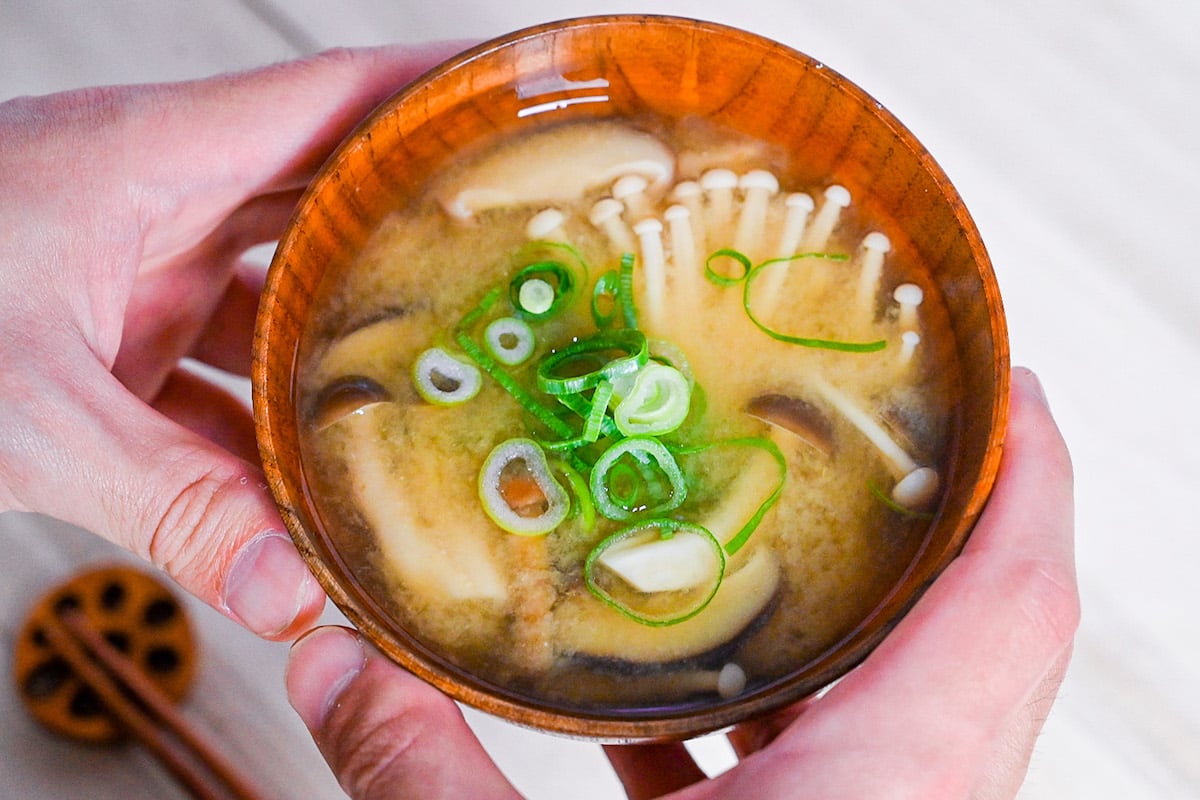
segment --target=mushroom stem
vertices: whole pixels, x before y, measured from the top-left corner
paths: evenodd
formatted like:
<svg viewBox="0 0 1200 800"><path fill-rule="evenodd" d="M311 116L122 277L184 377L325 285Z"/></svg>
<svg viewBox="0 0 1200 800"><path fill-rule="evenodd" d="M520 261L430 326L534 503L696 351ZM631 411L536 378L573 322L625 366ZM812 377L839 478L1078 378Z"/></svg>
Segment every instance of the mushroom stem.
<svg viewBox="0 0 1200 800"><path fill-rule="evenodd" d="M703 190L697 181L682 181L674 186L670 197L688 210L694 248L695 258L702 261L706 255L706 238L704 222L704 211Z"/></svg>
<svg viewBox="0 0 1200 800"><path fill-rule="evenodd" d="M775 257L786 258L797 253L810 214L815 207L811 196L805 193L792 193L787 196L785 203L786 210L784 224L780 237Z"/></svg>
<svg viewBox="0 0 1200 800"><path fill-rule="evenodd" d="M919 466L888 434L874 418L858 406L845 394L831 385L820 376L812 376L812 384L819 394L839 412L875 446L882 456L895 478L900 479Z"/></svg>
<svg viewBox="0 0 1200 800"><path fill-rule="evenodd" d="M700 184L707 198L707 213L705 222L708 249L715 249L727 245L728 228L733 214L733 193L738 183L738 176L731 169L712 169L701 175Z"/></svg>
<svg viewBox="0 0 1200 800"><path fill-rule="evenodd" d="M611 193L613 198L621 202L625 209L625 220L630 223L635 223L651 215L649 203L645 193L649 183L645 177L635 174L629 174L618 178L612 186Z"/></svg>
<svg viewBox="0 0 1200 800"><path fill-rule="evenodd" d="M855 404L851 399L819 376L813 376L811 380L813 387L877 448L896 481L892 494L894 500L905 508L918 509L925 507L935 498L938 487L938 473L931 468L919 465L899 444L894 441L874 418Z"/></svg>
<svg viewBox="0 0 1200 800"><path fill-rule="evenodd" d="M806 252L819 252L824 250L843 209L849 206L851 199L850 193L844 186L834 184L828 187L824 194L824 201L813 220L803 239L801 249Z"/></svg>
<svg viewBox="0 0 1200 800"><path fill-rule="evenodd" d="M535 240L566 241L565 231L562 226L566 216L556 208L547 208L535 214L527 223L525 230L527 238Z"/></svg>
<svg viewBox="0 0 1200 800"><path fill-rule="evenodd" d="M742 693L746 687L747 677L744 670L735 662L728 662L719 670L700 670L670 674L672 684L679 687L684 693L715 693L724 699L730 699Z"/></svg>
<svg viewBox="0 0 1200 800"><path fill-rule="evenodd" d="M923 291L918 285L910 283L898 285L892 295L899 305L898 326L902 332L917 331L918 325L917 310L923 300Z"/></svg>
<svg viewBox="0 0 1200 800"><path fill-rule="evenodd" d="M667 223L671 252L671 294L678 298L680 307L691 311L696 309L699 294L696 282L700 275L696 258L696 243L692 225L692 212L684 205L676 204L667 208L663 216Z"/></svg>
<svg viewBox="0 0 1200 800"><path fill-rule="evenodd" d="M627 227L622 219L624 207L621 202L613 198L603 198L593 205L589 217L589 221L606 236L614 252L618 254L635 251L635 243Z"/></svg>
<svg viewBox="0 0 1200 800"><path fill-rule="evenodd" d="M856 297L857 308L862 316L868 321L873 320L875 304L885 254L891 250L890 240L881 232L871 232L864 237L861 243L858 256L859 268L859 279Z"/></svg>
<svg viewBox="0 0 1200 800"><path fill-rule="evenodd" d="M765 170L751 170L741 177L739 184L744 193L742 205L734 238L734 248L750 257L752 262L756 262L761 255L767 218L769 199L779 191L779 182L773 174Z"/></svg>
<svg viewBox="0 0 1200 800"><path fill-rule="evenodd" d="M641 269L645 294L641 309L645 327L653 331L660 330L663 317L663 304L665 292L665 259L661 235L663 227L659 220L649 217L634 224L634 230L639 239L642 258Z"/></svg>
<svg viewBox="0 0 1200 800"><path fill-rule="evenodd" d="M904 331L901 335L901 346L898 353L897 362L899 367L906 367L910 364L921 338L919 333L910 330Z"/></svg>

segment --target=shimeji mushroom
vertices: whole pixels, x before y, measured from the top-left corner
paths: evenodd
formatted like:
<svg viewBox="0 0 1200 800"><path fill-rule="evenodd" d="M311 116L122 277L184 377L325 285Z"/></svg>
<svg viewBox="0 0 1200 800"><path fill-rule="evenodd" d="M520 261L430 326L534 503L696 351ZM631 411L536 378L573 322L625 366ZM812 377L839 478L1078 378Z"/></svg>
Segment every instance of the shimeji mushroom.
<svg viewBox="0 0 1200 800"><path fill-rule="evenodd" d="M688 219L692 237L695 247L695 257L703 257L702 251L707 247L706 234L704 226L704 199L703 190L699 183L691 180L678 182L670 192L670 199L685 208L689 211Z"/></svg>
<svg viewBox="0 0 1200 800"><path fill-rule="evenodd" d="M873 417L858 406L847 396L819 376L812 376L811 383L818 393L840 413L876 447L896 481L891 494L892 500L902 507L916 511L927 509L936 498L939 488L939 475L933 468L920 465L895 441Z"/></svg>
<svg viewBox="0 0 1200 800"><path fill-rule="evenodd" d="M703 274L698 267L696 238L693 226L693 214L689 208L682 204L675 204L666 209L663 216L667 225L671 252L669 273L670 293L676 300L676 308L698 309L700 290L697 282Z"/></svg>
<svg viewBox="0 0 1200 800"><path fill-rule="evenodd" d="M806 228L807 223L814 206L811 196L805 193L791 193L784 200L785 211L783 227L780 233L775 253L776 258L787 259L796 255ZM756 284L757 311L762 315L769 316L777 305L789 273L788 263L781 263L766 270Z"/></svg>
<svg viewBox="0 0 1200 800"><path fill-rule="evenodd" d="M622 217L624 210L623 204L614 198L608 197L595 202L589 214L589 222L606 236L614 253L619 254L634 251L636 245L630 232Z"/></svg>
<svg viewBox="0 0 1200 800"><path fill-rule="evenodd" d="M654 136L615 122L592 122L585 125L560 126L514 139L449 174L433 191L450 217L465 221L488 209L559 203L579 199L593 188L609 185L621 176L638 175L652 188L665 188L674 179L675 157L671 149Z"/></svg>
<svg viewBox="0 0 1200 800"><path fill-rule="evenodd" d="M912 330L901 333L901 346L897 358L897 365L902 368L910 364L921 339L920 334Z"/></svg>
<svg viewBox="0 0 1200 800"><path fill-rule="evenodd" d="M661 331L664 315L665 277L665 258L661 235L663 227L660 221L651 216L636 222L633 227L639 241L641 256L641 271L643 278L644 298L641 310L645 327L652 331Z"/></svg>
<svg viewBox="0 0 1200 800"><path fill-rule="evenodd" d="M651 215L650 204L646 194L650 182L641 174L624 174L613 183L611 190L612 197L622 203L625 209L625 218L631 223L635 223Z"/></svg>
<svg viewBox="0 0 1200 800"><path fill-rule="evenodd" d="M924 298L923 290L917 285L912 283L906 283L897 286L893 293L893 297L899 305L898 326L901 331L917 331L918 325L917 310Z"/></svg>
<svg viewBox="0 0 1200 800"><path fill-rule="evenodd" d="M814 405L798 397L777 393L770 393L753 397L745 409L749 415L795 435L826 457L833 453L833 435L831 423Z"/></svg>
<svg viewBox="0 0 1200 800"><path fill-rule="evenodd" d="M562 227L566 216L559 210L555 208L546 208L534 215L526 224L525 232L528 239L533 240L544 240L565 241L566 237Z"/></svg>
<svg viewBox="0 0 1200 800"><path fill-rule="evenodd" d="M762 251L770 198L779 192L779 181L772 173L766 170L757 169L748 172L740 178L739 185L743 192L743 197L734 238L734 248L750 257L751 261L756 262L764 255Z"/></svg>
<svg viewBox="0 0 1200 800"><path fill-rule="evenodd" d="M813 219L802 240L801 250L805 252L818 252L824 250L843 210L851 204L851 194L844 186L834 184L825 190L823 203Z"/></svg>
<svg viewBox="0 0 1200 800"><path fill-rule="evenodd" d="M887 236L879 232L871 232L866 235L861 242L858 255L859 276L856 299L858 309L861 316L868 322L873 320L876 298L885 255L892 247Z"/></svg>
<svg viewBox="0 0 1200 800"><path fill-rule="evenodd" d="M705 222L709 249L727 245L728 228L732 220L734 193L739 181L736 173L728 169L719 168L707 171L701 177L699 183L705 194L707 201L707 208Z"/></svg>

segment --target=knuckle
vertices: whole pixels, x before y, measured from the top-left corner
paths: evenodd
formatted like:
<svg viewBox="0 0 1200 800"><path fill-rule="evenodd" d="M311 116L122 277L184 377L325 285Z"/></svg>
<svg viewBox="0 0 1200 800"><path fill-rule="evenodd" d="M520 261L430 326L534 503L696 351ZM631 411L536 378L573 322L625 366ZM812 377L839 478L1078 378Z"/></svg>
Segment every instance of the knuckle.
<svg viewBox="0 0 1200 800"><path fill-rule="evenodd" d="M155 519L148 542L147 555L152 562L176 577L216 573L223 568L218 554L226 551L220 545L240 529L229 499L249 481L244 471L233 465L214 463L210 454L189 448L167 459L169 473L162 485L169 487L162 501L153 512Z"/></svg>

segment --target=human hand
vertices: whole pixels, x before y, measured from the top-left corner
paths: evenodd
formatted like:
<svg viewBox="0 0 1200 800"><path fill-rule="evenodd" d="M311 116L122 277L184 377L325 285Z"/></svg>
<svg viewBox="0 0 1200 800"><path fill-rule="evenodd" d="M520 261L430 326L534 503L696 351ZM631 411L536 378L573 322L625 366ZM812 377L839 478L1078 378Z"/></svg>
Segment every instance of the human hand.
<svg viewBox="0 0 1200 800"><path fill-rule="evenodd" d="M0 510L43 512L91 530L166 569L182 586L265 637L288 638L314 623L324 604L324 595L289 541L261 477L250 412L235 398L178 366L185 355L244 376L249 370L253 322L263 275L241 261L249 246L277 239L306 181L346 131L379 101L459 46L339 51L242 74L180 84L92 89L0 104L0 495Z"/></svg>
<svg viewBox="0 0 1200 800"><path fill-rule="evenodd" d="M713 780L706 780L680 743L606 748L608 754L631 799L670 794L676 800L712 798L971 798L989 800L1014 797L1024 777L1034 742L1064 676L1080 611L1074 571L1072 473L1069 457L1033 374L1019 369L1014 374L1010 422L999 477L990 500L964 550L881 645L862 664L824 694L769 719L742 725L729 734L741 763ZM394 666L342 628L322 628L294 644L287 679L289 697L347 792L358 800L398 798L506 798L518 796L472 734L454 703L424 682Z"/></svg>

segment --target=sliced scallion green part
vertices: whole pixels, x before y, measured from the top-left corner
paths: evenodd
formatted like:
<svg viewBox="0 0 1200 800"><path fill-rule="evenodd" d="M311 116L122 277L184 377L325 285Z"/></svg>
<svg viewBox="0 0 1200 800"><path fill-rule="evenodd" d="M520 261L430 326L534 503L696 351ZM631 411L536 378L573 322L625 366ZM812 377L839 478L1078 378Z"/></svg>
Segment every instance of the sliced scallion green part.
<svg viewBox="0 0 1200 800"><path fill-rule="evenodd" d="M498 361L507 366L516 366L527 360L534 353L535 337L533 331L527 323L515 317L501 317L489 323L484 332L484 340L489 352Z"/></svg>
<svg viewBox="0 0 1200 800"><path fill-rule="evenodd" d="M597 510L606 518L619 521L631 520L638 516L654 516L666 513L680 506L688 496L686 480L675 458L662 442L651 436L635 436L620 440L613 444L598 458L591 471L589 485ZM637 466L630 472L629 459Z"/></svg>
<svg viewBox="0 0 1200 800"><path fill-rule="evenodd" d="M687 417L690 406L691 389L685 376L677 369L652 361L636 372L632 387L614 409L613 417L619 431L626 436L643 435L661 436L676 430Z"/></svg>
<svg viewBox="0 0 1200 800"><path fill-rule="evenodd" d="M673 447L672 452L678 456L694 455L719 446L752 447L763 450L772 456L778 468L778 481L748 520L724 545L725 552L731 556L737 553L747 542L770 510L778 501L783 491L787 473L787 459L776 444L768 438L756 436L725 439L698 445L679 447Z"/></svg>
<svg viewBox="0 0 1200 800"><path fill-rule="evenodd" d="M752 323L770 337L778 341L802 346L843 352L866 353L879 351L886 347L886 340L879 340L868 342L851 342L808 337L801 337L783 333L773 329L760 321L755 315L751 307L750 297L753 280L765 269L775 265L803 258L824 258L832 260L847 260L844 254L805 253L787 258L767 260L756 266L745 275L743 290L743 305L745 312Z"/></svg>
<svg viewBox="0 0 1200 800"><path fill-rule="evenodd" d="M585 532L591 532L595 526L595 508L586 480L577 468L560 461L556 466L566 480L575 499L575 509L578 513L580 525Z"/></svg>
<svg viewBox="0 0 1200 800"><path fill-rule="evenodd" d="M537 372L537 385L540 390L552 395L578 394L596 386L603 380L612 380L621 375L635 371L646 364L648 357L647 343L644 335L635 330L622 329L604 332L573 342L545 359L539 364ZM578 366L582 358L590 364L595 363L595 355L608 353L615 350L623 355L603 361L600 366L577 374L570 368Z"/></svg>
<svg viewBox="0 0 1200 800"><path fill-rule="evenodd" d="M478 365L481 370L494 380L512 396L524 409L556 435L565 439L575 437L575 431L549 408L542 404L527 391L510 375L464 331L460 330L456 335L455 339L464 352Z"/></svg>
<svg viewBox="0 0 1200 800"><path fill-rule="evenodd" d="M541 261L522 267L509 283L509 296L516 313L527 320L544 321L559 315L570 303L576 290L576 277L566 265L558 261Z"/></svg>
<svg viewBox="0 0 1200 800"><path fill-rule="evenodd" d="M480 370L474 365L453 356L440 347L435 347L422 352L414 362L412 370L413 381L418 394L429 403L445 406L460 404L476 396L482 385Z"/></svg>
<svg viewBox="0 0 1200 800"><path fill-rule="evenodd" d="M584 578L589 591L608 606L641 624L658 627L676 624L696 616L710 603L722 583L727 563L725 553L713 534L701 526L678 520L657 518L639 522L618 531L605 539L590 552L584 564Z"/></svg>
<svg viewBox="0 0 1200 800"><path fill-rule="evenodd" d="M625 327L634 330L638 328L637 314L633 289L633 272L635 257L633 253L626 252L622 254L619 266L619 299Z"/></svg>
<svg viewBox="0 0 1200 800"><path fill-rule="evenodd" d="M553 477L545 454L539 446L530 439L514 438L501 443L486 458L479 474L478 491L484 511L501 528L511 533L530 536L546 534L559 525L566 517L570 509L570 499L565 490Z"/></svg>
<svg viewBox="0 0 1200 800"><path fill-rule="evenodd" d="M711 282L719 286L727 287L736 285L744 280L753 268L749 257L739 251L729 248L721 248L709 255L705 262L705 276ZM713 262L724 258L731 259L741 267L741 273L735 276L725 276L713 269Z"/></svg>
<svg viewBox="0 0 1200 800"><path fill-rule="evenodd" d="M620 284L619 273L615 270L609 270L601 275L597 280L593 288L591 303L591 312L593 321L598 330L605 330L613 325L619 306Z"/></svg>

